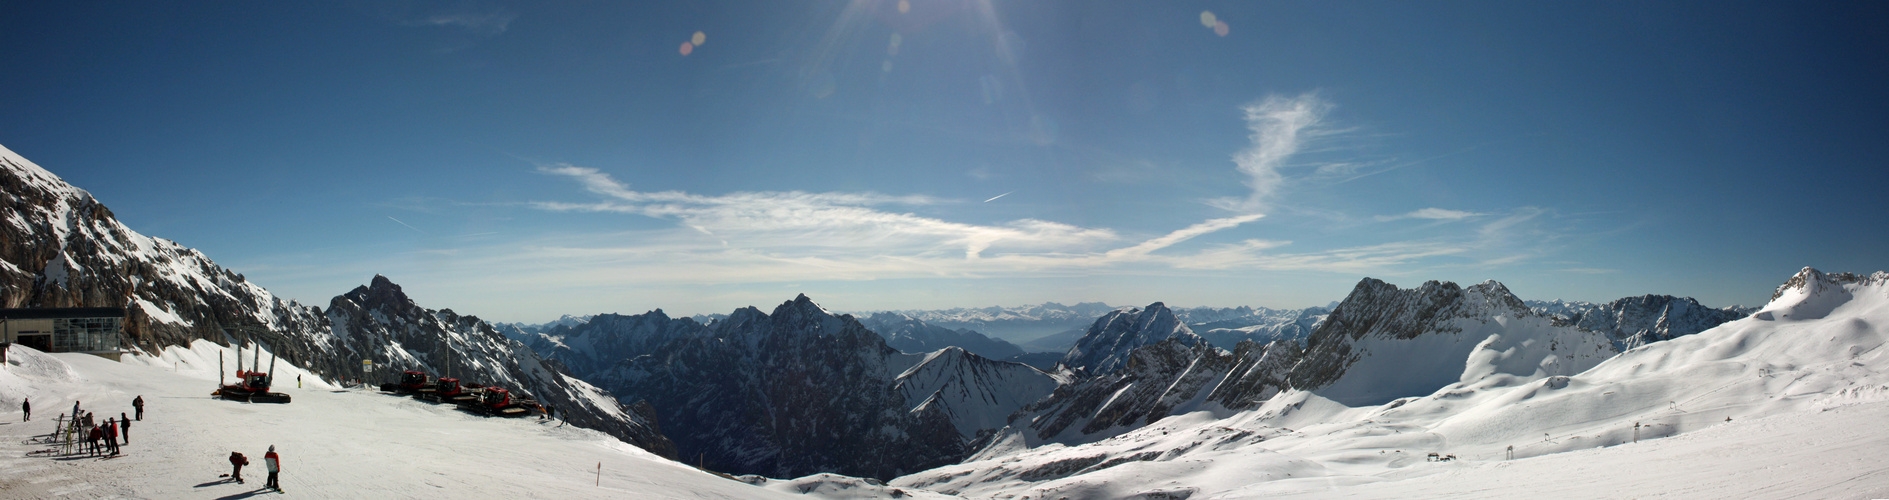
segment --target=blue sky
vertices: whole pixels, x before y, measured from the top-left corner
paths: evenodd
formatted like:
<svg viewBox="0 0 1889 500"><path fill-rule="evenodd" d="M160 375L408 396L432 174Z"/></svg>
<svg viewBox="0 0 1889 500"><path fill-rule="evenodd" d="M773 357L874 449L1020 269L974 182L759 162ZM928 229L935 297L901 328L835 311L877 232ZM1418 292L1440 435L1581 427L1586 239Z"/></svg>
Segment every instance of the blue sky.
<svg viewBox="0 0 1889 500"><path fill-rule="evenodd" d="M422 303L502 321L544 321L566 313L717 312L809 294L829 307L854 311L1081 301L1300 307L1338 300L1365 275L1410 287L1427 280L1502 281L1523 298L1602 300L1649 293L1695 296L1711 306L1760 303L1800 266L1861 273L1883 269L1889 127L1887 6L1724 2L1044 2L873 0L849 2L11 2L0 6L0 143L94 194L135 230L195 247L280 295L319 305L380 273L401 284Z"/></svg>

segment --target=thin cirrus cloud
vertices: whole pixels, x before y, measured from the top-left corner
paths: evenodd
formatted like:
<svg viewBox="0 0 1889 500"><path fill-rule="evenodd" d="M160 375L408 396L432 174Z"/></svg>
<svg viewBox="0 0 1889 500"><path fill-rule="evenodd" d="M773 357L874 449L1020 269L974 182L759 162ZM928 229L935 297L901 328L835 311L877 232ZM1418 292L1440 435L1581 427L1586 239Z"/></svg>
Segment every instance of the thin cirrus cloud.
<svg viewBox="0 0 1889 500"><path fill-rule="evenodd" d="M1408 219L1439 220L1460 220L1473 217L1483 216L1488 214L1430 207L1403 214L1391 216L1376 216L1377 221L1390 221Z"/></svg>

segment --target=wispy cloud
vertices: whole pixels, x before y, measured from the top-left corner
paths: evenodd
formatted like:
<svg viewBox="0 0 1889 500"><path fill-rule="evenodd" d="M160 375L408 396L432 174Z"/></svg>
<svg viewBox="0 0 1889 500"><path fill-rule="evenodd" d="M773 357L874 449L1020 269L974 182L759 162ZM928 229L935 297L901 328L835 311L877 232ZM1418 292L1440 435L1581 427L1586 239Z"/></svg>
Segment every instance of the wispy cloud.
<svg viewBox="0 0 1889 500"><path fill-rule="evenodd" d="M409 24L419 26L433 26L456 27L470 33L485 36L494 36L506 32L511 22L517 18L517 14L501 8L494 7L489 9L440 12L434 13L409 22Z"/></svg>
<svg viewBox="0 0 1889 500"><path fill-rule="evenodd" d="M949 249L962 252L965 259L977 259L994 246L1031 250L1081 247L1118 238L1112 230L1088 228L1034 219L1021 219L998 225L970 224L883 210L878 207L934 205L945 201L925 196L892 196L868 193L745 192L710 197L674 191L638 192L595 169L566 165L540 166L539 172L576 178L590 191L613 199L595 203L534 202L534 207L545 210L630 213L675 220L698 231L730 238L728 243L759 248L826 247L925 255Z"/></svg>
<svg viewBox="0 0 1889 500"><path fill-rule="evenodd" d="M1214 201L1214 205L1236 212L1253 212L1265 209L1285 180L1280 170L1286 164L1286 160L1299 151L1305 140L1320 123L1331 105L1312 92L1293 97L1274 95L1245 105L1241 108L1250 133L1251 144L1233 157L1238 170L1247 176L1245 182L1251 191L1244 199L1225 198Z"/></svg>
<svg viewBox="0 0 1889 500"><path fill-rule="evenodd" d="M1449 220L1456 220L1487 215L1489 214L1446 209L1432 207L1417 210L1404 214L1392 216L1376 216L1377 221L1390 221L1406 219Z"/></svg>

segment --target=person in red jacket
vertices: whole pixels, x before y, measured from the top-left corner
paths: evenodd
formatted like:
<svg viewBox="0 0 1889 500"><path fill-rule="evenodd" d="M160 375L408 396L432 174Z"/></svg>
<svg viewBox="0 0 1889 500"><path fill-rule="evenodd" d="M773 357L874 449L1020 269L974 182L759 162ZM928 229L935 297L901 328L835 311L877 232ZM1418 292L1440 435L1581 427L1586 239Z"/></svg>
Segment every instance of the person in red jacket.
<svg viewBox="0 0 1889 500"><path fill-rule="evenodd" d="M100 448L99 444L103 437L103 432L98 426L92 426L88 433L88 448L91 454L95 455L100 452Z"/></svg>
<svg viewBox="0 0 1889 500"><path fill-rule="evenodd" d="M278 481L278 474L280 469L279 462L279 455L275 452L275 448L272 444L265 455L265 462L268 474L265 488L272 488L280 491L280 487Z"/></svg>
<svg viewBox="0 0 1889 500"><path fill-rule="evenodd" d="M230 475L236 482L240 483L244 482L240 474L242 467L249 463L245 456L238 452L232 451L229 460L233 466L233 470Z"/></svg>

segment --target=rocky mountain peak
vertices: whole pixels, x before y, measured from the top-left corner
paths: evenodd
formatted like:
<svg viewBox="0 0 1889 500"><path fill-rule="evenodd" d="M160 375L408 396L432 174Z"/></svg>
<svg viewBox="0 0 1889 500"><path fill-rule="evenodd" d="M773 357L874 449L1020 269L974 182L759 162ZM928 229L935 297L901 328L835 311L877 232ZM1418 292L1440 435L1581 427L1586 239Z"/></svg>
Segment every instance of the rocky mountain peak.
<svg viewBox="0 0 1889 500"><path fill-rule="evenodd" d="M1889 273L1880 272L1867 276L1850 273L1824 273L1812 267L1805 267L1775 290L1771 300L1775 301L1789 292L1796 291L1806 296L1817 296L1832 288L1839 289L1846 284L1874 285L1889 282Z"/></svg>
<svg viewBox="0 0 1889 500"><path fill-rule="evenodd" d="M1162 302L1155 302L1142 309L1131 308L1113 311L1097 319L1072 349L1064 356L1063 363L1069 367L1095 374L1107 373L1121 367L1128 359L1128 355L1137 348L1172 338L1188 346L1197 345L1204 342Z"/></svg>

